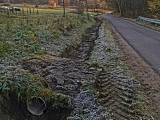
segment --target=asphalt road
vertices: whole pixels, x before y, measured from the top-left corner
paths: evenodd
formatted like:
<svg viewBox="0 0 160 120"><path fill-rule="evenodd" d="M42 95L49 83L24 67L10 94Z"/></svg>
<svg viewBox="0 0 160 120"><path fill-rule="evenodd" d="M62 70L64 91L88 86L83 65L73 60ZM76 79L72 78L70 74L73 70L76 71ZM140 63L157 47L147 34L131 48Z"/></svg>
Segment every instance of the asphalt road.
<svg viewBox="0 0 160 120"><path fill-rule="evenodd" d="M160 32L155 31L137 24L131 22L123 19L114 17L105 14L101 16L106 19L111 22L111 23L115 28L121 35L134 49L155 71L159 74L160 74Z"/></svg>

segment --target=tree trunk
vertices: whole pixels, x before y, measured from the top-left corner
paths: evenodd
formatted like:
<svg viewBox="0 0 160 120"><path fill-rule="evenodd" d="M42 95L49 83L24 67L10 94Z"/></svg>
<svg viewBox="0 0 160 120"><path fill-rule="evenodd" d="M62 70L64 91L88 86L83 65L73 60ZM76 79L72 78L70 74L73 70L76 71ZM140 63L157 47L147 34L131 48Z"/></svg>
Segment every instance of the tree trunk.
<svg viewBox="0 0 160 120"><path fill-rule="evenodd" d="M64 18L66 14L65 9L65 1L63 0L63 16Z"/></svg>

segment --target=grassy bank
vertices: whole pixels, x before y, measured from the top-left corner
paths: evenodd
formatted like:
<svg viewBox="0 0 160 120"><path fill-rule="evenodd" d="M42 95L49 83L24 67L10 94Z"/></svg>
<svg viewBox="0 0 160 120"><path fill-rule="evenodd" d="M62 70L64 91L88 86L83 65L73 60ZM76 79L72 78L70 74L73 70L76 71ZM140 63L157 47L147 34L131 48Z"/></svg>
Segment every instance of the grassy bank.
<svg viewBox="0 0 160 120"><path fill-rule="evenodd" d="M39 97L43 98L46 102L50 102L56 107L70 107L69 98L68 96L62 94L56 93L49 88L48 88L42 75L30 72L30 71L23 69L22 65L26 60L34 58L39 59L45 59L47 55L47 61L52 61L53 56L57 57L61 55L66 48L70 46L75 47L80 43L82 39L85 34L86 29L90 28L95 22L92 18L89 21L86 16L81 16L77 20L77 15L73 14L69 14L65 17L61 16L62 11L51 11L45 10L43 11L39 10L37 14L24 14L14 13L9 15L4 12L0 12L0 73L0 97L3 98L1 102L6 101L10 101L11 93L14 93L16 96L18 101L23 101L27 102L33 97ZM5 104L0 104L0 108L6 112L9 105Z"/></svg>

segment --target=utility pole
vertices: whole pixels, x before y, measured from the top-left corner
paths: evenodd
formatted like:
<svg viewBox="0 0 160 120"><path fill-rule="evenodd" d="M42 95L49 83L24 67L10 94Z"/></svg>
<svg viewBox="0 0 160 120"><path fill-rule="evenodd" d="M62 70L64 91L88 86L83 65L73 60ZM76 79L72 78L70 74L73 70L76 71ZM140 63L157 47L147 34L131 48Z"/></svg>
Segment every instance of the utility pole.
<svg viewBox="0 0 160 120"><path fill-rule="evenodd" d="M77 4L78 3L77 7L78 5L78 11L77 9L78 14L78 18L79 18L80 10L80 0L78 0Z"/></svg>

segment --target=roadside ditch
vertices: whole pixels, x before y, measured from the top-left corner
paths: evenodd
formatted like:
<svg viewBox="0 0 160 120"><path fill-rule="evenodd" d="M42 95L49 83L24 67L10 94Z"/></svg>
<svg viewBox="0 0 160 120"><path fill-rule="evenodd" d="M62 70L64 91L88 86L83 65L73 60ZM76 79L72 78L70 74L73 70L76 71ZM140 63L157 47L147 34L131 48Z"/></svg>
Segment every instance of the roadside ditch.
<svg viewBox="0 0 160 120"><path fill-rule="evenodd" d="M102 120L113 119L124 120L147 119L146 110L143 97L143 92L140 84L129 69L125 63L124 65L123 59L125 59L123 54L116 44L114 39L112 35L107 22L96 19L96 25L86 31L82 41L77 47L70 46L62 52L61 57L50 56L39 58L33 58L22 61L21 64L22 69L26 70L32 74L37 74L44 78L45 85L47 89L51 89L54 94L60 93L60 95L57 95L53 102L48 102L43 99L35 99L37 100L32 99L29 109L25 101L18 101L13 93L10 97L12 97L11 101L5 101L11 103L9 112L13 113L16 120L72 120ZM40 115L33 115L33 113L39 113L39 111L42 111ZM38 104L38 100L42 104ZM54 107L57 105L59 107Z"/></svg>

